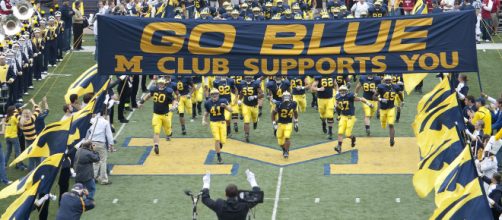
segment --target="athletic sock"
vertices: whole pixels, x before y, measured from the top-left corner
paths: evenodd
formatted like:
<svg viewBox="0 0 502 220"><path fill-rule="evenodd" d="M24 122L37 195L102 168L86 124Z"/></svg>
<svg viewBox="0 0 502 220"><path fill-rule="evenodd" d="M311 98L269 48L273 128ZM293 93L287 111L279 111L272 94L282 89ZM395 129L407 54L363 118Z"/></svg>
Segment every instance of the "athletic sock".
<svg viewBox="0 0 502 220"><path fill-rule="evenodd" d="M220 158L221 158L221 157L220 153L217 153L217 157Z"/></svg>
<svg viewBox="0 0 502 220"><path fill-rule="evenodd" d="M328 131L329 135L332 135L332 126L328 126Z"/></svg>
<svg viewBox="0 0 502 220"><path fill-rule="evenodd" d="M199 116L201 114L202 110L202 102L197 102L197 109Z"/></svg>
<svg viewBox="0 0 502 220"><path fill-rule="evenodd" d="M338 141L338 146L342 146L342 141Z"/></svg>
<svg viewBox="0 0 502 220"><path fill-rule="evenodd" d="M369 130L370 129L370 125L365 125L366 130Z"/></svg>
<svg viewBox="0 0 502 220"><path fill-rule="evenodd" d="M401 111L397 111L396 120L399 121L401 115Z"/></svg>
<svg viewBox="0 0 502 220"><path fill-rule="evenodd" d="M227 134L230 134L231 132L231 126L229 125L225 126L227 127Z"/></svg>
<svg viewBox="0 0 502 220"><path fill-rule="evenodd" d="M182 129L182 131L185 131L186 130L185 125L181 125Z"/></svg>
<svg viewBox="0 0 502 220"><path fill-rule="evenodd" d="M221 150L223 148L223 144L221 143L219 145Z"/></svg>
<svg viewBox="0 0 502 220"><path fill-rule="evenodd" d="M193 103L192 106L193 111L192 112L192 117L195 118L196 116L196 103Z"/></svg>

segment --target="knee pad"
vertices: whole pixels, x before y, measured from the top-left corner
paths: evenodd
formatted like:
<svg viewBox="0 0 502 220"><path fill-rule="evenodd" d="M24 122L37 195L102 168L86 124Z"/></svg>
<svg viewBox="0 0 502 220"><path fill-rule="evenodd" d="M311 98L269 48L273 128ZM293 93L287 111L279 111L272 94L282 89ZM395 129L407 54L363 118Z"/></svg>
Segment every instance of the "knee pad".
<svg viewBox="0 0 502 220"><path fill-rule="evenodd" d="M237 113L233 113L231 118L234 119L238 119L238 114Z"/></svg>
<svg viewBox="0 0 502 220"><path fill-rule="evenodd" d="M334 123L334 119L332 118L328 118L327 121L329 123Z"/></svg>
<svg viewBox="0 0 502 220"><path fill-rule="evenodd" d="M182 119L184 117L184 113L180 113L179 115Z"/></svg>

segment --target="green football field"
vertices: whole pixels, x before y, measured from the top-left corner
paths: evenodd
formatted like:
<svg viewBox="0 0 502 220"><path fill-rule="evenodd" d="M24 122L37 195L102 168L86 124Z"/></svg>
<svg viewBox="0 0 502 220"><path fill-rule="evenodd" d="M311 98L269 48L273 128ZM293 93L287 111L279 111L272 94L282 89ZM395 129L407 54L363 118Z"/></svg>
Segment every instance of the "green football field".
<svg viewBox="0 0 502 220"><path fill-rule="evenodd" d="M243 171L250 169L255 173L259 185L265 192L265 203L258 205L255 211L256 219L284 219L426 219L434 211L434 201L432 195L424 199L418 198L412 186L412 175L407 174L325 175L325 164L345 164L353 162L353 155L346 153L337 156L331 149L333 155L283 167L253 159L252 155L245 157L222 154L226 164L238 164L236 175L213 175L211 179L211 194L213 198L224 197L224 189L227 184L234 183L243 189L250 189ZM96 193L96 208L83 215L83 219L191 219L191 201L182 192L186 189L197 191L202 188L202 175L124 175L118 176L110 175L113 185L104 186L98 185ZM94 64L92 53L74 53L66 56L64 61L52 72L57 73L43 81L36 82L35 87L30 93L38 101L46 94L51 110L47 122L57 121L62 115L63 95L70 83L81 73ZM123 164L137 164L139 160L144 159L145 147L125 147L131 138L152 137L151 120L152 104L148 101L143 109L127 113L130 118L130 123L123 125L116 123L115 128L120 132L116 138L118 151L109 155L109 163L116 165ZM492 96L499 96L502 79L499 75L502 68L502 58L496 49L478 53L478 57L483 86L486 93ZM307 112L300 114L300 133L292 133L292 149L327 141L321 130L318 113L309 106ZM399 145L400 137L412 137L411 124L413 120L420 95L415 93L405 97L405 103L400 122L396 125L397 147L417 148L417 146L407 146ZM273 135L268 103L265 103L258 130L251 130L251 142L271 148L279 149ZM188 138L211 137L208 126L202 126L200 116L193 122L187 121ZM356 113L358 120L354 128L355 135L359 137L365 136L361 105L358 102ZM372 119L372 137L386 137L389 131L380 128L378 120ZM214 213L199 203L199 219L216 219ZM475 73L469 75L470 94L479 95L479 88ZM174 144L182 134L177 116L173 116ZM424 92L430 90L438 80L431 74L425 81ZM14 180L21 177L27 173L8 168L7 172L10 179ZM0 200L0 212L4 211L15 198ZM385 145L376 145L370 146L384 153L389 150L388 140ZM242 122L239 122L240 133L232 135L233 139L244 140ZM57 206L52 202L50 210L51 220L56 213ZM186 155L176 155L175 151L169 158L181 157L190 158ZM58 194L57 181L53 187L53 193ZM360 197L360 202L356 204L355 199Z"/></svg>

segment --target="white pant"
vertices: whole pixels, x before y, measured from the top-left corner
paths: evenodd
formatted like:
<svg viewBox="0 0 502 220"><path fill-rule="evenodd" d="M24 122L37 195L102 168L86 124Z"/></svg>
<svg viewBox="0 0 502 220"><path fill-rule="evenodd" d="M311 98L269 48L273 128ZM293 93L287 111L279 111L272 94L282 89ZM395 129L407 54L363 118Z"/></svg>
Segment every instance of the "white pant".
<svg viewBox="0 0 502 220"><path fill-rule="evenodd" d="M94 171L94 175L98 181L98 182L102 183L106 183L108 182L107 169L107 150L105 144L100 142L94 142L93 141L94 149L98 154L100 158L100 161L93 164Z"/></svg>

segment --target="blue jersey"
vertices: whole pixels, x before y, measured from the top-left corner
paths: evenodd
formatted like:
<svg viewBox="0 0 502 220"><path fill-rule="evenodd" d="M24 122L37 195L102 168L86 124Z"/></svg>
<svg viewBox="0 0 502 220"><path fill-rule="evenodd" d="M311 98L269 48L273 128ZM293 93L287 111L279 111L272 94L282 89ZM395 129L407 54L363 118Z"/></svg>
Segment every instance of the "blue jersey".
<svg viewBox="0 0 502 220"><path fill-rule="evenodd" d="M192 81L195 85L196 84L202 83L202 76L194 76L192 77Z"/></svg>
<svg viewBox="0 0 502 220"><path fill-rule="evenodd" d="M272 98L275 100L281 100L282 96L282 94L286 91L288 91L290 86L290 82L286 79L285 79L281 81L283 82L278 83L274 80L269 81L266 86L266 87L270 92L272 94Z"/></svg>
<svg viewBox="0 0 502 220"><path fill-rule="evenodd" d="M324 91L319 91L317 92L318 96L318 98L333 98L333 92L335 80L332 77L328 76L315 76L314 79L318 82L317 87L318 88L324 88Z"/></svg>
<svg viewBox="0 0 502 220"><path fill-rule="evenodd" d="M340 110L340 114L346 116L352 116L355 114L355 110L354 103L355 97L353 93L350 92L345 95L346 96L341 96L339 93L336 95L337 109Z"/></svg>
<svg viewBox="0 0 502 220"><path fill-rule="evenodd" d="M183 78L178 78L175 83L176 83L176 89L179 93L181 95L186 95L190 93L190 89L193 88L193 82L191 77L181 77Z"/></svg>
<svg viewBox="0 0 502 220"><path fill-rule="evenodd" d="M339 87L343 85L347 85L348 80L349 82L348 74L343 74L341 75L337 75L335 78L336 82L338 86Z"/></svg>
<svg viewBox="0 0 502 220"><path fill-rule="evenodd" d="M387 15L387 11L386 8L382 7L377 8L375 7L371 7L368 12L370 18L371 17L385 17Z"/></svg>
<svg viewBox="0 0 502 220"><path fill-rule="evenodd" d="M403 83L402 85L398 85L402 91L403 89L404 91L404 86L403 74L390 74L392 78L392 84L399 84L397 83L401 82Z"/></svg>
<svg viewBox="0 0 502 220"><path fill-rule="evenodd" d="M222 104L229 105L229 103L226 99L222 98L220 98L216 101L214 101L211 99L207 100L204 105L206 110L209 114L210 118L210 121L215 122L221 121L225 121L225 117L224 112L225 112L225 108L221 106Z"/></svg>
<svg viewBox="0 0 502 220"><path fill-rule="evenodd" d="M363 97L368 100L373 100L374 92L376 92L377 86L381 82L381 78L376 76L370 79L369 77L364 75L360 77L359 81L361 86L363 90Z"/></svg>
<svg viewBox="0 0 502 220"><path fill-rule="evenodd" d="M243 76L230 76L230 78L234 80L235 87L237 88L240 93L241 86L241 83L244 83L243 78Z"/></svg>
<svg viewBox="0 0 502 220"><path fill-rule="evenodd" d="M289 81L290 81L291 89L293 95L301 95L305 94L305 77L303 76L294 76L296 77L291 77ZM296 89L298 88L296 87L304 87L302 88Z"/></svg>
<svg viewBox="0 0 502 220"><path fill-rule="evenodd" d="M293 101L288 101L290 102L280 102L276 103L276 107L275 111L277 112L278 118L278 123L284 124L291 123L293 118L294 118L294 112L297 107L297 103Z"/></svg>
<svg viewBox="0 0 502 220"><path fill-rule="evenodd" d="M153 111L156 114L164 115L168 113L169 111L169 104L173 104L172 103L174 99L174 92L172 88L166 86L165 88L161 90L157 87L153 86L150 89L150 94L152 98L154 104Z"/></svg>
<svg viewBox="0 0 502 220"><path fill-rule="evenodd" d="M398 95L402 90L401 89L398 85L392 84L389 85L385 84L379 84L377 87L377 93L379 97L383 99L387 99L387 102L385 103L381 101L379 102L380 109L386 110L384 109L390 109L395 107L394 102Z"/></svg>
<svg viewBox="0 0 502 220"><path fill-rule="evenodd" d="M251 102L248 98L249 96L253 96L258 95L258 91L260 87L260 81L256 80L250 83L243 81L242 81L240 93L242 95L244 104L245 104L248 106L256 106L258 103L258 99L253 99Z"/></svg>
<svg viewBox="0 0 502 220"><path fill-rule="evenodd" d="M213 81L213 88L214 88L218 89L220 94L220 98L223 98L229 101L230 102L232 101L231 96L232 93L234 93L235 89L234 79L229 78L225 80L217 80Z"/></svg>

